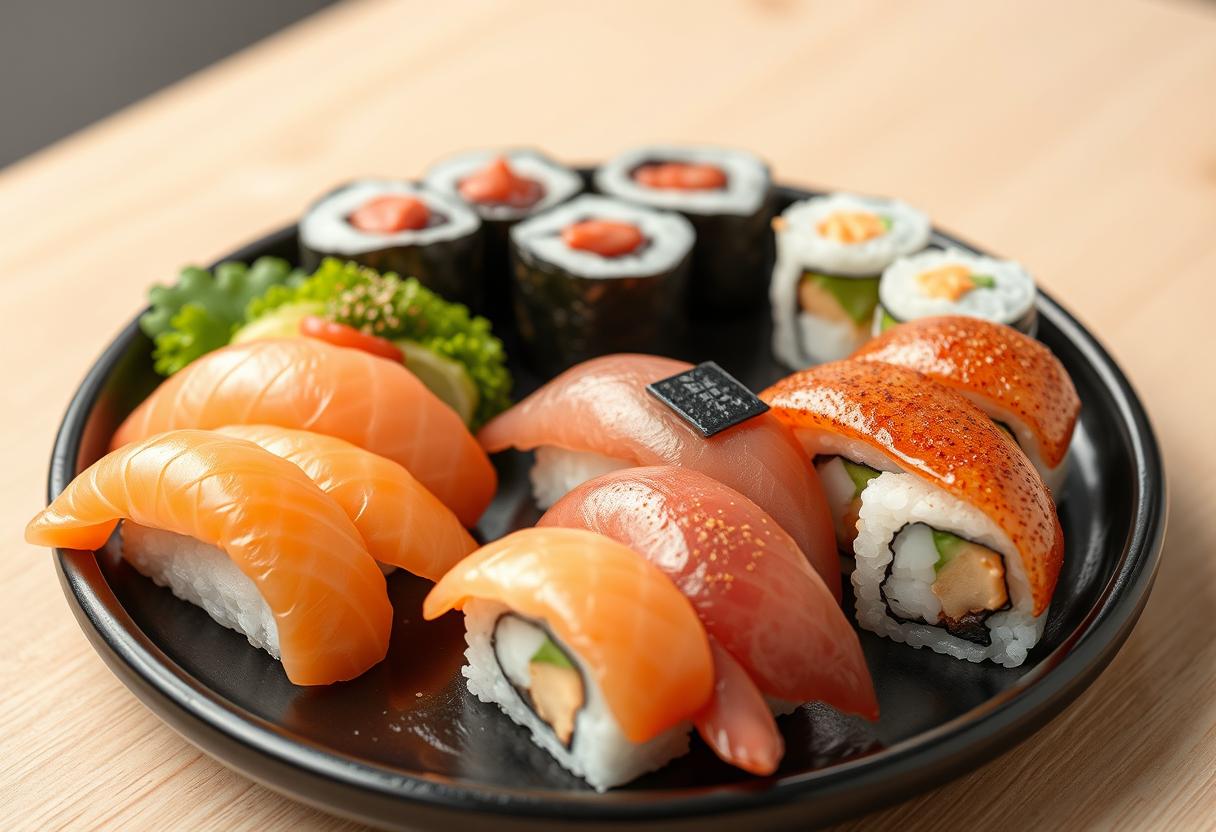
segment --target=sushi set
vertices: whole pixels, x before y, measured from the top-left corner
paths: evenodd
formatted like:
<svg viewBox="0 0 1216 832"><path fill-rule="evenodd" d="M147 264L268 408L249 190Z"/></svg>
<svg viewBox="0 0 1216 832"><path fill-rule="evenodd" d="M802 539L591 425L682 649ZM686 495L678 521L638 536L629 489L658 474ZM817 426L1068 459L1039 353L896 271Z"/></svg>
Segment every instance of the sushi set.
<svg viewBox="0 0 1216 832"><path fill-rule="evenodd" d="M420 181L357 179L318 198L296 224L149 292L150 305L104 352L72 401L54 448L47 506L27 526L27 541L54 549L65 591L87 635L116 674L155 712L206 752L269 786L337 813L387 827L628 825L652 828L808 827L871 810L972 770L1029 735L1075 698L1115 655L1145 604L1159 559L1167 503L1160 456L1144 410L1117 366L1088 332L1036 286L1028 270L936 230L925 213L897 199L775 186L766 163L745 151L661 145L630 150L595 168L570 168L533 149L483 150L441 160Z"/></svg>

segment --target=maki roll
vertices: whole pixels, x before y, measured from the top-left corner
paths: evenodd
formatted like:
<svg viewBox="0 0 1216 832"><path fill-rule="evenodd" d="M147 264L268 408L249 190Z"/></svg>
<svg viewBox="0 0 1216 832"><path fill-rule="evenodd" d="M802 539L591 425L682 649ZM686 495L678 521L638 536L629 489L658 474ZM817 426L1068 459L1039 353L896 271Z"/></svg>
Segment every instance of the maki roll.
<svg viewBox="0 0 1216 832"><path fill-rule="evenodd" d="M990 660L1008 667L1020 666L1041 635L1063 561L1063 533L1047 487L1010 435L962 396L917 372L876 362L842 361L795 373L760 394L778 418L792 429L820 471L844 549L855 556L854 584L857 620L863 628L895 640L974 662Z"/></svg>
<svg viewBox="0 0 1216 832"><path fill-rule="evenodd" d="M770 291L774 327L773 350L777 359L794 369L844 358L869 338L878 298L879 279L886 267L900 257L922 249L929 241L930 225L927 215L898 200L839 193L793 203L774 222L777 252Z"/></svg>
<svg viewBox="0 0 1216 832"><path fill-rule="evenodd" d="M640 147L620 154L596 170L595 189L610 196L654 208L677 211L693 223L697 236L693 270L696 282L690 287L689 304L694 310L714 314L739 315L762 304L767 286L767 271L772 249L768 226L775 209L774 196L769 169L761 159L745 151L705 147L655 146Z"/></svg>
<svg viewBox="0 0 1216 832"><path fill-rule="evenodd" d="M1016 262L981 256L957 249L933 249L894 261L883 273L879 286L879 304L872 321L872 331L877 334L897 324L923 317L947 315L971 316L1010 326L1032 337L1037 329L1037 314L1035 308L1036 286L1030 275Z"/></svg>
<svg viewBox="0 0 1216 832"><path fill-rule="evenodd" d="M138 571L186 601L204 609L218 623L243 634L251 644L280 659L288 679L296 685L321 685L355 678L386 656L393 617L384 577L347 512L299 467L251 442L206 431L170 431L114 450L77 476L53 502L27 525L26 539L30 544L85 550L101 549L121 522L122 557Z"/></svg>
<svg viewBox="0 0 1216 832"><path fill-rule="evenodd" d="M480 217L459 199L403 180L360 180L336 189L311 206L298 224L302 267L312 272L324 258L331 256L353 261L379 271L411 276L447 300L459 302L480 311L484 297L482 282L483 244Z"/></svg>
<svg viewBox="0 0 1216 832"><path fill-rule="evenodd" d="M600 196L584 195L515 226L511 231L514 301L519 332L536 367L554 373L590 357L618 351L664 352L673 347L683 319L682 308L694 238L693 227L678 214L658 211Z"/></svg>
<svg viewBox="0 0 1216 832"><path fill-rule="evenodd" d="M527 149L510 149L501 151L484 150L465 153L445 160L433 166L424 177L424 183L435 191L464 201L478 214L485 226L486 310L498 318L510 312L509 231L520 221L569 200L583 189L583 178L576 172L554 161L542 153Z"/></svg>
<svg viewBox="0 0 1216 832"><path fill-rule="evenodd" d="M975 318L956 316L924 318L894 327L870 341L852 357L858 360L882 362L917 370L966 397L1013 436L1054 494L1062 487L1066 476L1068 451L1081 406L1077 390L1063 365L1044 344L1007 326Z"/></svg>
<svg viewBox="0 0 1216 832"><path fill-rule="evenodd" d="M468 662L462 671L471 692L484 702L496 704L559 763L600 790L622 784L688 751L689 724L714 693L713 665L708 638L690 603L660 570L622 544L588 531L550 528L523 530L491 543L473 553L439 581L424 601L423 614L429 621L454 608L464 611Z"/></svg>

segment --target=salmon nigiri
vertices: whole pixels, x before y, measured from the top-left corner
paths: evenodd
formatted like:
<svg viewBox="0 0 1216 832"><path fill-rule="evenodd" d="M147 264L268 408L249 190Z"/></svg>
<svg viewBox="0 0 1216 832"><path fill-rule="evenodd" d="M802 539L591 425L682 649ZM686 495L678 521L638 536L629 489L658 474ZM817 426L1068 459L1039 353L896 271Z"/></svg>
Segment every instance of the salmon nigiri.
<svg viewBox="0 0 1216 832"><path fill-rule="evenodd" d="M660 571L629 548L606 537L579 529L525 529L482 547L441 579L424 601L424 616L431 620L454 608L465 611L468 666L464 670L471 691L484 701L498 704L513 720L531 730L534 741L554 756L562 765L603 790L658 767L687 750L687 724L708 702L713 690L712 660L707 636L690 603Z"/></svg>
<svg viewBox="0 0 1216 832"><path fill-rule="evenodd" d="M791 537L752 501L704 474L671 466L625 469L588 481L562 498L540 520L538 525L588 529L618 540L654 563L687 595L710 636L741 666L762 694L793 705L818 700L874 720L878 709L873 687L857 635L818 574L813 571ZM750 770L769 774L780 760L780 745L768 745L768 755L759 755L754 743L733 743L731 716L738 716L739 736L764 717L773 719L759 696L763 714L719 710L712 729L698 725L703 736L727 762L742 763L730 756L733 745L749 748Z"/></svg>
<svg viewBox="0 0 1216 832"><path fill-rule="evenodd" d="M442 402L402 365L359 350L339 347L311 338L259 340L230 345L205 355L168 379L126 419L114 436L112 448L168 430L183 428L216 428L231 424L266 424L305 430L337 437L400 463L467 526L473 525L492 499L496 486L496 472L455 411Z"/></svg>
<svg viewBox="0 0 1216 832"><path fill-rule="evenodd" d="M842 536L841 545L857 557L853 575L859 623L877 633L974 661L989 659L1011 667L1022 663L1041 633L1064 558L1063 532L1047 486L1013 439L967 399L918 372L878 362L842 361L795 373L761 393L778 417L792 428L820 469Z"/></svg>
<svg viewBox="0 0 1216 832"><path fill-rule="evenodd" d="M297 685L318 685L354 678L385 657L393 617L384 578L344 510L294 465L249 442L206 431L181 430L162 434L115 450L77 476L59 496L27 525L26 538L31 544L84 550L101 548L122 520L123 555L133 566L184 599L205 608L216 621L238 631L282 661L287 677Z"/></svg>
<svg viewBox="0 0 1216 832"><path fill-rule="evenodd" d="M363 537L369 552L383 565L401 568L434 581L478 546L453 513L420 484L403 466L344 441L320 434L265 425L237 425L218 429L222 434L250 441L296 465L343 508Z"/></svg>
<svg viewBox="0 0 1216 832"><path fill-rule="evenodd" d="M808 458L791 435L771 414L763 414L708 438L645 391L648 384L691 369L688 363L656 356L621 354L592 359L568 370L489 423L478 433L481 444L492 453L514 447L523 450L538 449L531 479L542 509L578 484L607 471L643 465L677 465L704 473L740 492L769 513L791 535L837 599L840 595L839 563L833 550L831 517L821 487Z"/></svg>

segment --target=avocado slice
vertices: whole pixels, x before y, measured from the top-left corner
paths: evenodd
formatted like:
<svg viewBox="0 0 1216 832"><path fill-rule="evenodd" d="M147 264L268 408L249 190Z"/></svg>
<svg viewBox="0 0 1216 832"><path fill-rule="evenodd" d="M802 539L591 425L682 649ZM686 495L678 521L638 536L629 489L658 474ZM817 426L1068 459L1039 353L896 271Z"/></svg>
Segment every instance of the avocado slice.
<svg viewBox="0 0 1216 832"><path fill-rule="evenodd" d="M957 556L970 542L952 533L935 529L932 529L932 538L939 557L934 565L935 571L938 571Z"/></svg>
<svg viewBox="0 0 1216 832"><path fill-rule="evenodd" d="M553 642L551 638L546 637L541 645L531 657L530 662L542 663L573 670L573 665L564 651Z"/></svg>
<svg viewBox="0 0 1216 832"><path fill-rule="evenodd" d="M842 457L841 462L855 487L855 496L859 497L868 485L875 477L879 476L881 472L868 466L847 460Z"/></svg>
<svg viewBox="0 0 1216 832"><path fill-rule="evenodd" d="M858 325L863 325L872 319L874 311L878 303L878 287L879 281L877 277L843 277L810 272L805 272L801 280L811 280L820 288L832 295L849 317Z"/></svg>

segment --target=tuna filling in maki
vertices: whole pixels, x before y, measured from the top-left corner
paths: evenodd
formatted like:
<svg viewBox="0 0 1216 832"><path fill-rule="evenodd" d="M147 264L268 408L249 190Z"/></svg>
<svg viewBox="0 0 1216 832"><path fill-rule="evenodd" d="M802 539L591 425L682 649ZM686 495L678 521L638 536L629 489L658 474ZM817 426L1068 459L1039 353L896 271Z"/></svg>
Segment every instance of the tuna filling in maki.
<svg viewBox="0 0 1216 832"><path fill-rule="evenodd" d="M507 613L499 617L495 625L493 640L494 653L501 672L534 714L550 728L558 740L568 749L572 746L577 715L587 701L585 685L579 666L542 625L512 613Z"/></svg>
<svg viewBox="0 0 1216 832"><path fill-rule="evenodd" d="M819 455L815 457L814 464L822 482L833 520L838 547L846 554L851 555L856 536L862 494L870 481L882 473L876 469L838 456Z"/></svg>
<svg viewBox="0 0 1216 832"><path fill-rule="evenodd" d="M485 167L460 180L457 188L461 196L468 202L483 206L504 206L516 209L528 209L543 199L546 193L545 187L540 181L519 175L510 165L506 157L500 155L491 160Z"/></svg>
<svg viewBox="0 0 1216 832"><path fill-rule="evenodd" d="M647 162L634 169L632 177L638 184L652 189L675 190L722 190L728 185L727 174L718 166L706 163L669 162Z"/></svg>
<svg viewBox="0 0 1216 832"><path fill-rule="evenodd" d="M647 241L641 230L635 225L625 222L606 220L589 219L573 223L562 229L561 234L563 240L569 248L593 253L606 258L619 257L634 253L644 246Z"/></svg>
<svg viewBox="0 0 1216 832"><path fill-rule="evenodd" d="M370 198L346 218L349 224L360 231L367 233L394 234L402 231L417 230L442 224L447 219L436 212L432 212L422 200L403 194L385 194Z"/></svg>
<svg viewBox="0 0 1216 832"><path fill-rule="evenodd" d="M890 545L892 558L880 590L890 615L898 620L922 622L941 627L954 636L985 646L992 642L985 623L989 616L1010 606L1004 561L998 552L947 531L934 528L924 523L910 523L897 532Z"/></svg>

